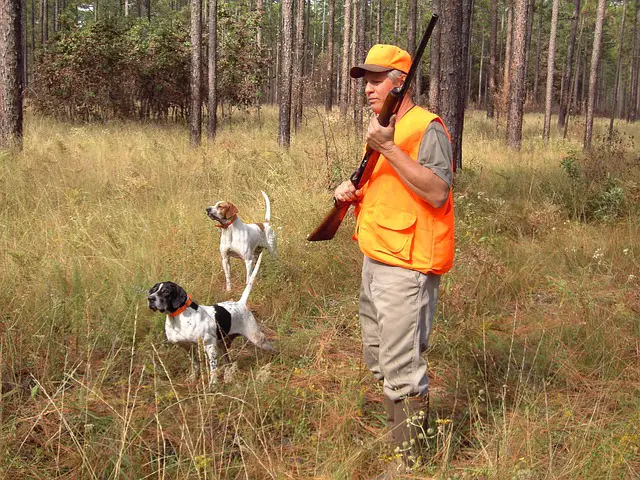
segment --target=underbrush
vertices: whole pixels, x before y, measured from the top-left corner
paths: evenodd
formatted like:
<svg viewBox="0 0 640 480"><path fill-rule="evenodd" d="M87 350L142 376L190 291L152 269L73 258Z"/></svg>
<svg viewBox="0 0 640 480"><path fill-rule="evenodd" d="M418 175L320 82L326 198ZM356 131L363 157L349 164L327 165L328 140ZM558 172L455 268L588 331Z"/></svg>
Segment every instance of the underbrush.
<svg viewBox="0 0 640 480"><path fill-rule="evenodd" d="M385 469L393 451L385 442L383 393L362 364L357 306L361 254L350 239L354 219L348 216L333 242L309 243L304 239L330 208L330 190L358 164L361 145L335 115L313 112L286 153L275 142L277 111L264 107L260 121L242 116L223 126L215 143L190 151L185 131L176 126L126 124L71 126L29 116L24 154L0 160L0 213L3 275L0 281L2 393L0 404L0 475L4 478L371 478ZM423 454L425 462L410 478L637 478L640 467L638 339L640 335L640 220L638 216L638 152L629 139L629 126L610 143L596 142L592 153L580 153L576 143L555 138L545 147L537 136L538 115L526 116L523 153L505 152L500 131L479 112L470 112L466 127L464 168L457 174L454 192L456 211L456 257L454 269L443 277L429 356L432 425ZM279 349L277 355L261 352L237 339L230 352L233 363L221 372L217 389L208 392L201 382L188 383L189 363L186 353L164 341L163 319L146 308L146 290L157 281L175 280L204 305L240 296L245 268L232 260L233 292L226 295L218 251L218 233L203 209L221 199L233 200L245 221L261 221L265 212L260 190L266 190L272 202L272 222L279 236L279 258L265 257L250 303L264 329Z"/></svg>

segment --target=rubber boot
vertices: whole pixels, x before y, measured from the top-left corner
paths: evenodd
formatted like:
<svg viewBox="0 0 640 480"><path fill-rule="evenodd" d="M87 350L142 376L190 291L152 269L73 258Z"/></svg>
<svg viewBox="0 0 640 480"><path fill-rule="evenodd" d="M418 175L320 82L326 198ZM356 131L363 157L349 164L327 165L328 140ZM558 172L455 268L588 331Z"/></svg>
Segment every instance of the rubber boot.
<svg viewBox="0 0 640 480"><path fill-rule="evenodd" d="M406 467L412 468L418 460L420 453L420 447L426 437L428 414L428 396L426 397L408 397L395 403L394 414L394 438L396 446L396 452L400 453Z"/></svg>
<svg viewBox="0 0 640 480"><path fill-rule="evenodd" d="M394 420L395 410L395 402L389 398L384 394L384 401L386 412L386 422L388 431L385 437L388 443L396 443L394 432L394 428L395 424Z"/></svg>

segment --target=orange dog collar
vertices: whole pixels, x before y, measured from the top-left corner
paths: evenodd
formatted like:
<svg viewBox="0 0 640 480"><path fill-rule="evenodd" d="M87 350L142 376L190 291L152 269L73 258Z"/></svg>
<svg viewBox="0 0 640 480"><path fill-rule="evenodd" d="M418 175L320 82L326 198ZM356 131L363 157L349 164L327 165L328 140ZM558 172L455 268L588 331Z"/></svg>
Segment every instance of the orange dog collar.
<svg viewBox="0 0 640 480"><path fill-rule="evenodd" d="M192 303L192 296L190 293L187 300L184 305L179 308L175 311L175 312L167 314L171 317L175 317L179 315L185 311Z"/></svg>
<svg viewBox="0 0 640 480"><path fill-rule="evenodd" d="M231 217L228 223L224 224L216 224L216 227L224 229L228 228L237 218L237 214Z"/></svg>

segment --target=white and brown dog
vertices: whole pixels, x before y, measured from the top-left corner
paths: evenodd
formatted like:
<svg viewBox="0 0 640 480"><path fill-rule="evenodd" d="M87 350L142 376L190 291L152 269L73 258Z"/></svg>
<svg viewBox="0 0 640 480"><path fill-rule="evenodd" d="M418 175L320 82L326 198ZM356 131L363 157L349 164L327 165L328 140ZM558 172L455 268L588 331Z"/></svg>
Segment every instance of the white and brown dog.
<svg viewBox="0 0 640 480"><path fill-rule="evenodd" d="M277 256L277 249L276 234L270 223L270 202L266 193L261 191L266 203L265 222L246 224L238 217L238 209L232 202L220 201L214 205L206 208L207 215L216 222L216 226L221 228L220 249L222 264L225 275L227 291L231 291L230 256L240 257L245 263L247 283L252 271L256 254L265 247L272 255Z"/></svg>
<svg viewBox="0 0 640 480"><path fill-rule="evenodd" d="M270 351L275 350L259 327L255 318L247 306L247 300L256 276L262 257L261 253L239 302L228 301L209 306L199 305L191 300L183 288L172 282L163 282L155 284L148 292L148 303L151 310L166 313L165 332L168 341L190 350L194 377L199 379L200 371L197 348L198 342L202 341L210 365L209 386L213 386L216 381L216 372L218 365L218 351L222 351L223 361L227 361L227 348L235 337L242 335L259 348Z"/></svg>

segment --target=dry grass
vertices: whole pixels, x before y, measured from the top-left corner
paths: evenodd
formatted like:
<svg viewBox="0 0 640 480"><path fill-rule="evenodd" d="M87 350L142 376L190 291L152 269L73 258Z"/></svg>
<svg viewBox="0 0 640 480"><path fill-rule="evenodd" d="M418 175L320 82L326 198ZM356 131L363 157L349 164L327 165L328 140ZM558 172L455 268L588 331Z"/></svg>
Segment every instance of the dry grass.
<svg viewBox="0 0 640 480"><path fill-rule="evenodd" d="M287 153L276 146L276 111L265 107L260 118L238 115L225 125L215 143L191 151L183 127L130 124L72 126L29 116L24 153L14 157L0 153L0 268L2 396L0 402L0 478L304 479L368 478L384 469L390 450L384 442L382 392L361 363L357 312L360 254L349 238L353 223L349 219L333 242L308 244L305 238L329 207L329 188L347 176L357 163L361 144L336 118L309 109L307 122ZM414 478L637 478L640 473L640 220L638 216L638 151L633 144L624 144L631 167L620 181L625 195L624 208L585 223L572 214L578 196L566 197L573 184L560 163L565 156L579 157L580 124L572 125L568 142L555 135L547 147L540 142L541 116L526 117L522 154L505 150L500 131L479 112L469 112L465 128L465 167L455 181L457 253L455 268L444 278L429 358L436 429L425 453L428 462ZM223 373L218 390L207 392L201 383L187 384L188 360L182 351L164 342L163 319L147 310L144 291L156 282L170 279L183 285L202 304L226 300L216 230L203 209L221 198L233 200L247 221L263 218L262 188L272 199L272 221L279 233L279 259L266 257L250 302L280 353L267 355L237 339L231 353L235 365ZM240 296L244 268L233 262L234 297ZM627 135L637 134L637 125L621 125Z"/></svg>

